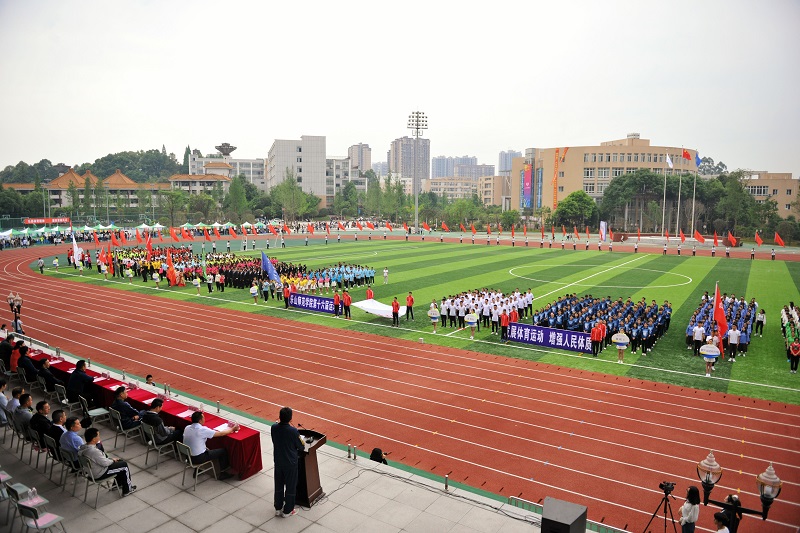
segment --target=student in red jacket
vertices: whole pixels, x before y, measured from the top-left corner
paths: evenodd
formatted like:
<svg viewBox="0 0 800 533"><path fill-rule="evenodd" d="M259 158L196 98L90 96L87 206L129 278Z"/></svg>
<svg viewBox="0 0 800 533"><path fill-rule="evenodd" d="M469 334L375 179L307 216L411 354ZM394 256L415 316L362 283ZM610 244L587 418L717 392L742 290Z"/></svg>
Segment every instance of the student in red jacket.
<svg viewBox="0 0 800 533"><path fill-rule="evenodd" d="M335 289L334 292L333 300L334 314L336 318L339 318L340 314L340 307L341 299L337 289Z"/></svg>
<svg viewBox="0 0 800 533"><path fill-rule="evenodd" d="M516 308L517 307L513 307L509 315L509 323L512 323L519 322L519 314Z"/></svg>
<svg viewBox="0 0 800 533"><path fill-rule="evenodd" d="M351 319L350 311L350 307L353 300L346 289L343 291L342 301L344 310L344 315L347 320Z"/></svg>
<svg viewBox="0 0 800 533"><path fill-rule="evenodd" d="M602 333L602 329L599 320L591 330L590 337L593 357L597 357L599 353L601 343L604 337Z"/></svg>
<svg viewBox="0 0 800 533"><path fill-rule="evenodd" d="M509 316L504 308L500 317L501 337L500 341L505 341L505 343L508 343L507 335L509 322Z"/></svg>
<svg viewBox="0 0 800 533"><path fill-rule="evenodd" d="M285 309L288 309L289 305L289 298L291 291L288 285L284 285L283 292L285 307Z"/></svg>
<svg viewBox="0 0 800 533"><path fill-rule="evenodd" d="M367 286L366 295L366 299L374 299L374 293L370 285Z"/></svg>
<svg viewBox="0 0 800 533"><path fill-rule="evenodd" d="M399 327L399 314L400 304L395 296L391 304L392 308L392 327Z"/></svg>
<svg viewBox="0 0 800 533"><path fill-rule="evenodd" d="M413 295L412 297L412 292L409 291L408 295L406 298L407 307L406 312L406 319L408 322L409 318L414 321L413 307L414 301Z"/></svg>

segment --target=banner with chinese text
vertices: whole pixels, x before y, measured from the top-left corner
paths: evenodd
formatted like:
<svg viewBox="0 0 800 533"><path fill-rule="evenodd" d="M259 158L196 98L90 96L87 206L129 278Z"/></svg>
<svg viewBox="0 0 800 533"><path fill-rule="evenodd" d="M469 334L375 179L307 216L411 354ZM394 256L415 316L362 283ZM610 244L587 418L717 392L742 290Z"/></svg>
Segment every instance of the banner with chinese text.
<svg viewBox="0 0 800 533"><path fill-rule="evenodd" d="M305 295L297 293L291 293L289 297L289 305L296 308L319 312L334 313L333 299L329 298L310 295Z"/></svg>
<svg viewBox="0 0 800 533"><path fill-rule="evenodd" d="M520 323L511 323L508 328L508 340L518 342L540 346L584 353L591 353L591 342L589 333L588 333L536 326Z"/></svg>

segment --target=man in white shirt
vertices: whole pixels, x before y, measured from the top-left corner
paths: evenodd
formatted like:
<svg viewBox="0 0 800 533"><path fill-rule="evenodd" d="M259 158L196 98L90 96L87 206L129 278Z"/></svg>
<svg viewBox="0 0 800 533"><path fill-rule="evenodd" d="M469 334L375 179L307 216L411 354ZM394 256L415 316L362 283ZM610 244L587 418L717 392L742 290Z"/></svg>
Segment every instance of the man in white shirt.
<svg viewBox="0 0 800 533"><path fill-rule="evenodd" d="M214 462L215 471L219 473L217 477L220 480L229 479L232 475L224 471L229 467L229 458L225 449L221 449L209 450L206 446L206 441L211 438L219 437L238 432L239 428L238 424L231 428L220 431L216 431L203 425L205 421L204 415L202 411L197 411L192 414L192 424L185 428L183 436L183 443L187 445L190 449L193 463L197 464L205 462L210 460Z"/></svg>
<svg viewBox="0 0 800 533"><path fill-rule="evenodd" d="M731 329L728 332L728 347L729 359L731 363L735 362L736 353L737 353L740 334L735 323L731 325Z"/></svg>
<svg viewBox="0 0 800 533"><path fill-rule="evenodd" d="M705 337L705 330L699 323L694 327L693 331L694 351L694 355L699 355L699 351Z"/></svg>

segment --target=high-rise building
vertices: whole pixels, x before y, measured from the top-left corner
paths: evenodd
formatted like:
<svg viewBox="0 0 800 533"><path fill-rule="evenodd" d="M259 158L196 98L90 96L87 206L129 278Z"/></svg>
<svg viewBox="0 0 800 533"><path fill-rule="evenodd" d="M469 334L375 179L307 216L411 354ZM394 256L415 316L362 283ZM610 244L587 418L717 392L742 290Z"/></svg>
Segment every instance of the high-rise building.
<svg viewBox="0 0 800 533"><path fill-rule="evenodd" d="M521 157L523 153L510 149L506 151L501 151L499 155L498 175L502 176L506 176L510 174L512 166L512 162L513 158Z"/></svg>
<svg viewBox="0 0 800 533"><path fill-rule="evenodd" d="M445 156L437 156L433 158L431 163L432 167L431 178L446 177L457 177L455 166L474 166L478 165L476 156L463 156L459 157ZM465 171L467 175L478 171Z"/></svg>
<svg viewBox="0 0 800 533"><path fill-rule="evenodd" d="M233 158L230 154L237 149L228 143L223 143L216 147L219 153L204 155L198 150L193 150L189 157L189 175L213 174L226 176L232 178L239 175L243 175L246 181L255 185L262 191L266 191L266 159L260 158L251 159Z"/></svg>
<svg viewBox="0 0 800 533"><path fill-rule="evenodd" d="M368 144L359 143L348 148L348 155L350 167L350 177L357 177L372 168L371 155L371 149Z"/></svg>
<svg viewBox="0 0 800 533"><path fill-rule="evenodd" d="M476 180L481 177L488 176L493 176L495 168L494 165L463 164L462 164L456 164L454 167L454 171L453 176L460 178L470 178Z"/></svg>
<svg viewBox="0 0 800 533"><path fill-rule="evenodd" d="M383 177L387 176L389 171L389 167L388 162L377 162L372 164L372 169L378 177Z"/></svg>
<svg viewBox="0 0 800 533"><path fill-rule="evenodd" d="M415 170L421 188L421 180L426 179L430 176L430 139L419 137L415 151L415 139L407 136L391 141L387 157L390 171L395 176L406 178L413 178ZM414 165L414 155L416 155L416 165Z"/></svg>
<svg viewBox="0 0 800 533"><path fill-rule="evenodd" d="M268 154L267 177L267 189L274 187L282 182L285 178L287 169L294 173L299 186L306 192L316 195L322 199L321 208L332 204L335 191L335 184L333 176L326 176L326 136L301 136L300 140L274 140Z"/></svg>

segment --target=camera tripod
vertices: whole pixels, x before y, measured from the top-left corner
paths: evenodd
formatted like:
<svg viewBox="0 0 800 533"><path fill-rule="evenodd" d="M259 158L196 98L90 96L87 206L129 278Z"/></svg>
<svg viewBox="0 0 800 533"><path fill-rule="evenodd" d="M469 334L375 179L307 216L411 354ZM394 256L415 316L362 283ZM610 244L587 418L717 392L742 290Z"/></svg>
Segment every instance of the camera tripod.
<svg viewBox="0 0 800 533"><path fill-rule="evenodd" d="M662 499L651 517L651 518L644 529L643 533L647 533L648 530L651 524L656 517L663 506L664 520L664 533L667 531L667 512L669 512L669 517L672 523L675 533L677 533L677 529L669 500L670 496L674 499L670 491L665 490L664 495Z"/></svg>

